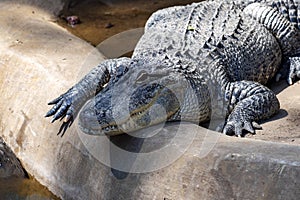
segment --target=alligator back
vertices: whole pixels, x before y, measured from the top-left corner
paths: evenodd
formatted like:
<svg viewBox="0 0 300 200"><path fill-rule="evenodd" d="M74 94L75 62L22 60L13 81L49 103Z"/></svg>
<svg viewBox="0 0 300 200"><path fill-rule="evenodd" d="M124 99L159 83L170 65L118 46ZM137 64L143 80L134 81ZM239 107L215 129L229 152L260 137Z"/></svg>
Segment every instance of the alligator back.
<svg viewBox="0 0 300 200"><path fill-rule="evenodd" d="M133 58L159 57L163 60L166 55L171 58L194 63L198 71L203 74L204 71L210 71L207 73L214 73L214 69L208 69L207 60L215 57L210 55L218 53L226 65L226 72L228 76L232 81L247 80L255 81L264 84L268 82L275 74L279 68L281 62L282 54L276 39L265 27L253 19L245 15L242 11L243 6L231 2L213 1L207 1L196 3L186 6L181 6L173 7L159 11L153 14L146 24L145 33L136 47ZM264 47L273 47L268 49Z"/></svg>

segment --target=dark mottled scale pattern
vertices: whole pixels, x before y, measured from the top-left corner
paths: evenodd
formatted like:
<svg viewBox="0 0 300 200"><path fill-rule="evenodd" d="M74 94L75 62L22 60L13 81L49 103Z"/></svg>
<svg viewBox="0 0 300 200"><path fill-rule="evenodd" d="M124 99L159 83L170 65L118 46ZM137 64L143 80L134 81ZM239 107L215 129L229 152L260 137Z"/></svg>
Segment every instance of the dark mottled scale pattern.
<svg viewBox="0 0 300 200"><path fill-rule="evenodd" d="M215 1L210 0L185 6L179 6L163 9L153 14L148 21L145 28L145 33L138 43L131 58L112 59L104 62L94 69L66 93L50 103L56 105L48 112L46 116L54 115L54 120L64 116L74 115L87 99L98 93L90 110L96 109L96 114L104 132L108 134L115 134L119 132L116 122L122 122L120 126L132 131L142 127L151 125L150 119L147 115L140 117L137 124L127 118L145 111L141 108L146 108L149 101L155 92L147 87L137 86L136 82L139 76L139 72L147 71L148 74L160 75L159 85L175 85L172 89L179 96L186 100L174 99L169 89L163 88L156 101L176 112L167 120L176 120L180 119L200 122L219 115L227 118L223 132L227 133L233 130L236 135L240 135L243 128L252 132L252 122L268 117L278 111L279 104L275 94L263 85L273 78L281 65L282 58L300 54L299 13L299 0L280 0L276 1L266 0L239 0ZM159 110L154 110L155 116L154 123L158 123L164 120ZM291 61L296 65L299 61L299 57L295 56ZM87 122L82 129L88 130L92 128ZM183 77L189 83L179 81L179 77ZM188 84L193 88L185 93ZM84 112L83 117L89 117L89 112ZM124 97L132 97L127 103ZM70 124L67 122L61 127L65 128ZM174 81L181 84L178 88ZM180 108L174 106L180 102ZM125 106L129 102L129 108ZM90 135L92 131L87 131Z"/></svg>
<svg viewBox="0 0 300 200"><path fill-rule="evenodd" d="M242 102L243 107L254 103L248 101L257 101L256 97L249 97L260 95L252 93L253 89L263 93L269 93L263 85L257 84L252 87L250 82L246 84L237 84L234 82L247 80L265 84L274 76L280 67L282 56L282 50L277 38L273 34L266 25L261 24L256 20L243 13L243 6L221 1L210 1L210 3L198 3L183 7L168 8L167 10L156 14L148 21L145 35L139 43L135 51L134 56L136 58L147 56L153 50L150 48L152 41L156 41L154 51L158 49L165 51L163 55L167 55L172 60L180 60L183 64L186 60L190 63L188 67L182 72L190 68L195 72L189 75L192 77L200 76L204 81L207 87L202 89L207 91L211 99L221 99L220 95L225 92L225 96L228 96L221 106L225 105L227 100L232 111L236 104L229 101ZM275 22L276 16L268 10L261 10L264 12L258 15L269 22L274 24L279 30L286 25ZM218 108L219 101L215 102L211 100L210 105L215 110L222 110L222 108ZM175 13L185 20L182 21L176 21ZM274 111L265 113L274 113L278 108L278 102L275 102ZM164 38L159 34L152 34L156 32L165 32ZM207 116L211 111L206 110L201 116ZM230 87L225 86L228 81L233 83ZM203 101L208 98L202 96L199 101ZM266 106L262 113L271 107ZM274 94L270 97L267 101L273 98ZM192 81L191 84L199 84ZM234 85L235 89L230 89Z"/></svg>

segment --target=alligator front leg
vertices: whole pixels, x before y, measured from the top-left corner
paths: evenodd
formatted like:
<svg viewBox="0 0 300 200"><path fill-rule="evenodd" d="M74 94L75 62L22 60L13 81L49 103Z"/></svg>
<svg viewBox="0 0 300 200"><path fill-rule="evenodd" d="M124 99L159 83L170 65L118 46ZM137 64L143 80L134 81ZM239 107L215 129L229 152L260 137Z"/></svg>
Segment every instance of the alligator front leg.
<svg viewBox="0 0 300 200"><path fill-rule="evenodd" d="M240 82L229 83L229 86L226 92L226 95L229 102L229 109L230 113L227 119L225 127L223 129L223 134L228 134L234 132L236 136L241 136L243 130L250 131L248 132L254 133L256 129L261 127L255 122L260 120L268 118L278 112L279 108L279 102L275 94L270 90L264 86L258 83L246 81L238 81Z"/></svg>
<svg viewBox="0 0 300 200"><path fill-rule="evenodd" d="M63 136L68 127L70 127L82 106L91 98L101 91L106 83L110 80L111 75L115 73L116 69L122 64L127 65L130 60L129 58L122 58L118 59L106 60L98 66L93 69L85 76L78 83L72 87L66 92L55 99L48 103L48 105L55 105L46 113L45 117L53 116L51 123L59 119L65 119L61 126L58 135L62 133Z"/></svg>

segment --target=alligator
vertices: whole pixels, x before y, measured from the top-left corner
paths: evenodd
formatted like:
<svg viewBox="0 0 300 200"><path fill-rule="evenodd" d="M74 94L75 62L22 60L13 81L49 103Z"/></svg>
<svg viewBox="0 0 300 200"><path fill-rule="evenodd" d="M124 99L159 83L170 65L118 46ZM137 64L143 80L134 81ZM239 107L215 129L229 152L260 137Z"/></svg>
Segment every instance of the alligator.
<svg viewBox="0 0 300 200"><path fill-rule="evenodd" d="M184 6L177 6L163 9L155 12L148 20L145 26L145 30L135 49L131 58L124 57L105 60L94 68L77 83L66 92L48 104L54 106L47 112L46 117L53 116L52 122L63 118L63 122L58 133L64 135L65 131L71 126L77 116L80 129L85 133L93 135L114 135L131 132L160 123L176 121L189 121L200 125L209 120L221 120L222 124L213 128L227 135L241 136L247 133L253 133L262 127L258 124L262 120L267 119L278 112L280 104L274 92L265 86L269 82L284 76L290 85L300 77L300 0L260 0L232 1L208 0Z"/></svg>

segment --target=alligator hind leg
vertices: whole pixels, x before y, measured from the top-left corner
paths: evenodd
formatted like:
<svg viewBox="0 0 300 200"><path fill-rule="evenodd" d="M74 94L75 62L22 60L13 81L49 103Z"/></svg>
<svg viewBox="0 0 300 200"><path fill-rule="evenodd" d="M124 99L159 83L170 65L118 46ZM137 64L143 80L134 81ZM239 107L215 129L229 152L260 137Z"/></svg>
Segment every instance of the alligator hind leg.
<svg viewBox="0 0 300 200"><path fill-rule="evenodd" d="M288 76L288 83L291 85L293 82L293 80L295 77L300 78L300 57L291 57L289 58L290 68Z"/></svg>
<svg viewBox="0 0 300 200"><path fill-rule="evenodd" d="M289 85L292 85L294 80L298 78L299 80L300 78L300 57L291 57L287 59L283 62L283 67L277 72L276 76L276 80L277 82L282 79L286 79Z"/></svg>
<svg viewBox="0 0 300 200"><path fill-rule="evenodd" d="M254 133L256 129L261 127L255 122L260 120L268 118L274 114L279 110L279 103L277 98L275 94L270 90L266 87L256 82L244 81L229 83L229 86L226 92L227 99L229 104L229 115L226 122L225 126L223 129L223 134L229 134L233 132L238 136L241 136L243 130L250 131L248 132Z"/></svg>
<svg viewBox="0 0 300 200"><path fill-rule="evenodd" d="M283 69L281 69L277 75L276 80L279 80L280 77L287 77L287 81L290 85L293 83L293 79L297 76L299 79L300 75L300 59L299 55L300 51L300 22L300 4L296 1L287 1L285 5L280 9L289 10L289 12L285 14L273 8L259 3L255 3L251 4L245 8L243 12L247 15L251 17L256 20L268 29L277 39L281 47L282 53L285 58L289 58L286 64Z"/></svg>

